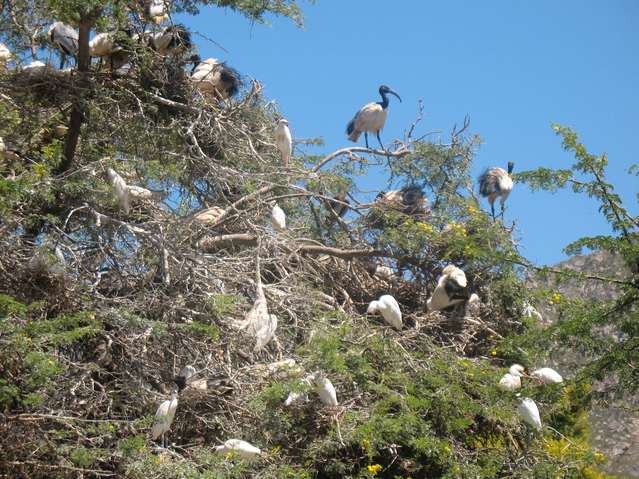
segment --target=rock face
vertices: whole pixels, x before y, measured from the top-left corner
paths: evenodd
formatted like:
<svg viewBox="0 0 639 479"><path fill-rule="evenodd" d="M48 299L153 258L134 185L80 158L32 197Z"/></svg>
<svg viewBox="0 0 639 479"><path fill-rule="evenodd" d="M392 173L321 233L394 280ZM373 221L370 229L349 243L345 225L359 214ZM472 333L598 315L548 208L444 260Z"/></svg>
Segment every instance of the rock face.
<svg viewBox="0 0 639 479"><path fill-rule="evenodd" d="M603 468L607 473L630 478L639 478L639 414L612 405L608 407L597 407L590 414L592 441L593 445L607 456L608 461ZM577 255L558 264L557 268L572 270L609 277L627 277L623 261L605 252L598 252L587 255ZM581 281L572 279L552 287L563 296L569 298L589 298L596 301L605 301L614 299L619 291L609 284L595 280ZM555 358L558 364L581 364L583 360L574 351L567 351L564 356ZM546 305L540 305L539 310L546 321L553 322L558 319L553 307ZM639 397L627 398L633 409L639 407ZM532 286L538 286L544 282L539 278L532 278L530 282ZM609 334L616 335L616 331L605 331Z"/></svg>

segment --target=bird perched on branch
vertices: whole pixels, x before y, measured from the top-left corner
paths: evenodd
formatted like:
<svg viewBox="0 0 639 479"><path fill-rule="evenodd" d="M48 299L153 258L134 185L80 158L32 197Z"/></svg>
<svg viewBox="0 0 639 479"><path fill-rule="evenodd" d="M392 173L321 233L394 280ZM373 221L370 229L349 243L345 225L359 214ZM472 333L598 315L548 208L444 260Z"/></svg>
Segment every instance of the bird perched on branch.
<svg viewBox="0 0 639 479"><path fill-rule="evenodd" d="M7 62L11 59L12 54L8 47L4 44L0 42L0 67L5 67Z"/></svg>
<svg viewBox="0 0 639 479"><path fill-rule="evenodd" d="M523 376L525 369L524 367L518 364L514 364L509 367L509 372L505 374L502 377L499 382L499 388L503 390L513 392L520 388L521 388L521 377Z"/></svg>
<svg viewBox="0 0 639 479"><path fill-rule="evenodd" d="M382 295L379 299L370 303L367 309L367 314L375 314L380 312L385 322L397 330L401 330L402 326L402 314L398 303L392 295Z"/></svg>
<svg viewBox="0 0 639 479"><path fill-rule="evenodd" d="M288 120L284 119L280 119L275 129L275 135L276 145L281 154L282 164L284 167L288 167L292 151L292 138L289 126Z"/></svg>
<svg viewBox="0 0 639 479"><path fill-rule="evenodd" d="M144 14L147 19L159 25L165 20L169 18L167 12L169 9L164 0L145 0L144 5Z"/></svg>
<svg viewBox="0 0 639 479"><path fill-rule="evenodd" d="M563 382L563 378L558 372L551 368L546 367L535 370L529 375L539 380L545 384L558 384Z"/></svg>
<svg viewBox="0 0 639 479"><path fill-rule="evenodd" d="M277 203L274 203L272 207L270 218L272 224L275 230L280 231L284 231L286 228L286 214Z"/></svg>
<svg viewBox="0 0 639 479"><path fill-rule="evenodd" d="M348 123L346 132L350 141L357 142L362 132L365 136L366 147L369 148L368 137L369 132L374 133L378 140L382 149L385 149L380 137L380 132L384 127L388 112L389 101L388 94L394 95L401 101L400 96L389 87L383 84L379 88L379 93L382 98L382 102L372 102L367 104L358 111L352 120Z"/></svg>
<svg viewBox="0 0 639 479"><path fill-rule="evenodd" d="M152 429L152 439L156 441L158 437L161 437L161 447L166 449L166 441L165 434L169 431L175 415L178 404L178 389L176 385L172 390L171 398L161 403L157 410L155 417L155 422Z"/></svg>
<svg viewBox="0 0 639 479"><path fill-rule="evenodd" d="M106 174L113 187L120 206L125 213L125 214L129 214L131 204L133 200L162 200L164 196L164 192L152 191L142 187L133 185L128 185L122 177L114 170L112 168L108 168Z"/></svg>
<svg viewBox="0 0 639 479"><path fill-rule="evenodd" d="M427 307L428 311L438 311L467 300L468 299L467 288L467 279L465 273L459 268L453 265L448 265L443 270L436 287L431 297L427 302Z"/></svg>
<svg viewBox="0 0 639 479"><path fill-rule="evenodd" d="M69 56L76 58L79 46L79 35L77 31L68 25L58 21L52 24L47 31L48 37L52 44L61 51L61 58L60 69L64 68L66 57Z"/></svg>
<svg viewBox="0 0 639 479"><path fill-rule="evenodd" d="M518 412L524 421L535 429L541 431L542 425L538 408L536 404L532 399L528 398L523 398L520 403L518 407Z"/></svg>
<svg viewBox="0 0 639 479"><path fill-rule="evenodd" d="M112 71L116 72L124 66L130 59L130 51L127 50L127 37L131 42L134 36L132 31L129 27L115 32L98 33L89 43L89 54L93 57L100 57L100 64L103 58L109 58Z"/></svg>
<svg viewBox="0 0 639 479"><path fill-rule="evenodd" d="M191 80L194 84L204 96L211 96L218 100L225 100L236 95L241 87L241 77L237 70L227 66L225 62L220 62L214 58L209 58L203 61L200 60L199 56L195 55L191 59L194 66L191 75Z"/></svg>
<svg viewBox="0 0 639 479"><path fill-rule="evenodd" d="M190 50L192 46L191 36L189 31L184 26L179 24L166 26L163 30L152 35L150 44L151 48L163 56L170 54L175 54Z"/></svg>
<svg viewBox="0 0 639 479"><path fill-rule="evenodd" d="M505 202L513 188L513 181L511 176L514 166L514 162L508 162L508 172L498 167L494 167L487 170L479 177L479 190L482 197L487 197L491 207L492 218L495 219L494 201L500 197L501 214L502 220L504 215L504 206Z"/></svg>
<svg viewBox="0 0 639 479"><path fill-rule="evenodd" d="M411 185L398 190L393 190L386 192L382 191L377 195L375 203L379 205L386 206L400 211L406 214L411 215L419 214L426 215L431 211L427 200L421 187L415 185Z"/></svg>

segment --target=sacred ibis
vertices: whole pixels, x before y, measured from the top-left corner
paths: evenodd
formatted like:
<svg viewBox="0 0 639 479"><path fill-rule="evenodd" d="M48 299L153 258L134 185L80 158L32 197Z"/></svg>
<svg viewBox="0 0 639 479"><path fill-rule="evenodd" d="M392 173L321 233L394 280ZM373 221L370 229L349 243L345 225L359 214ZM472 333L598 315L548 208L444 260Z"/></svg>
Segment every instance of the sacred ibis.
<svg viewBox="0 0 639 479"><path fill-rule="evenodd" d="M472 293L466 304L466 314L473 316L478 316L481 310L481 301L479 297L476 293Z"/></svg>
<svg viewBox="0 0 639 479"><path fill-rule="evenodd" d="M77 54L79 46L79 35L77 31L70 26L58 21L52 24L47 31L49 39L53 45L61 51L61 58L60 69L63 69L66 61L66 56L71 56L75 58Z"/></svg>
<svg viewBox="0 0 639 479"><path fill-rule="evenodd" d="M275 135L276 145L281 154L282 164L284 167L288 167L292 151L292 138L289 126L288 120L284 119L280 119L275 130Z"/></svg>
<svg viewBox="0 0 639 479"><path fill-rule="evenodd" d="M448 265L443 270L436 287L431 297L427 302L427 307L428 311L438 311L467 300L468 296L466 291L467 285L467 279L465 273L459 268L453 265Z"/></svg>
<svg viewBox="0 0 639 479"><path fill-rule="evenodd" d="M424 215L430 213L430 208L428 200L425 196L421 187L414 185L406 186L399 190L392 190L387 192L383 191L378 194L375 201L377 205L387 206L409 215L419 214Z"/></svg>
<svg viewBox="0 0 639 479"><path fill-rule="evenodd" d="M514 364L509 367L509 372L502 377L499 382L499 388L503 390L513 392L520 388L521 388L521 377L523 376L525 369L524 367L518 364Z"/></svg>
<svg viewBox="0 0 639 479"><path fill-rule="evenodd" d="M183 25L178 24L165 27L163 30L152 35L150 44L152 48L162 56L179 53L190 50L192 46L191 36L188 30Z"/></svg>
<svg viewBox="0 0 639 479"><path fill-rule="evenodd" d="M537 430L541 430L542 426L540 415L538 408L536 404L532 399L528 398L523 398L520 403L518 407L518 412L524 421L535 429Z"/></svg>
<svg viewBox="0 0 639 479"><path fill-rule="evenodd" d="M504 215L504 204L513 188L513 181L511 176L514 166L514 162L508 162L508 172L498 167L494 167L487 170L479 177L479 190L482 197L487 197L490 205L493 219L495 219L494 201L500 197L501 214L502 220Z"/></svg>
<svg viewBox="0 0 639 479"><path fill-rule="evenodd" d="M156 441L158 437L161 437L161 447L166 448L165 434L169 431L175 415L178 404L178 388L174 387L172 390L171 398L161 403L157 410L155 417L155 422L152 429L152 439Z"/></svg>
<svg viewBox="0 0 639 479"><path fill-rule="evenodd" d="M348 135L348 139L354 142L358 141L362 132L365 136L366 147L369 148L368 137L368 132L375 133L382 149L385 149L380 137L380 132L384 127L388 112L389 101L388 94L394 95L401 101L400 96L389 87L382 84L379 88L379 93L382 98L382 102L373 102L369 103L363 107L357 112L352 120L348 123L346 132Z"/></svg>
<svg viewBox="0 0 639 479"><path fill-rule="evenodd" d="M260 449L245 441L237 439L229 439L222 445L215 447L215 452L222 455L230 454L231 457L235 455L242 459L251 459L262 454Z"/></svg>
<svg viewBox="0 0 639 479"><path fill-rule="evenodd" d="M210 96L218 100L225 100L236 95L241 87L241 76L236 70L226 65L226 62L219 62L216 58L211 58L201 61L196 54L191 59L194 65L191 74L191 80L194 84L205 97Z"/></svg>
<svg viewBox="0 0 639 479"><path fill-rule="evenodd" d="M561 375L556 371L551 368L546 367L535 370L529 375L539 380L545 384L555 384L562 383L563 379Z"/></svg>
<svg viewBox="0 0 639 479"><path fill-rule="evenodd" d="M275 337L275 333L277 326L277 318L274 314L269 314L268 306L261 281L258 276L256 287L256 298L250 310L246 315L244 320L235 322L235 327L241 330L245 330L254 335L256 339L256 343L254 347L254 352L258 353Z"/></svg>
<svg viewBox="0 0 639 479"><path fill-rule="evenodd" d="M397 330L401 330L402 326L402 314L398 303L392 295L382 295L379 299L370 303L367 309L367 314L374 314L380 312L385 322Z"/></svg>

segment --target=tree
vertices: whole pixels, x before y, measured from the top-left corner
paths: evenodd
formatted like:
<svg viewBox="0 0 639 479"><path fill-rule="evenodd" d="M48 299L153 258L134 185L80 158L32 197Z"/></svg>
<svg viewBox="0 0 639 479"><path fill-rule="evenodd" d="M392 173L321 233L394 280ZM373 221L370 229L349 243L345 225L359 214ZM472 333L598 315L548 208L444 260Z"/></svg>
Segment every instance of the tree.
<svg viewBox="0 0 639 479"><path fill-rule="evenodd" d="M0 469L12 477L301 477L592 477L600 457L589 447L578 419L584 407L582 383L561 387L527 386L523 392L539 401L543 422L554 427L534 438L516 415L517 399L496 389L502 367L520 356L498 358L495 348L506 335L526 332L530 326L520 317L528 296L517 263L523 263L506 228L480 211L469 172L478 137L467 135L468 120L442 143L417 137L418 120L388 151L356 147L343 149L321 158L297 156L287 170L281 167L272 134L279 113L263 98L259 82L247 83L238 99L222 100L200 94L184 70L194 51L186 47L162 56L144 38L145 20L140 2L16 1L2 5L3 39L21 59L52 52L40 49L41 30L55 18L79 27L78 63L73 73L48 68L33 73L12 65L0 75L1 135L6 146L0 168L0 316L0 406L3 412ZM375 160L388 166L390 186L417 186L433 200L431 206L359 201L355 177ZM426 312L425 305L444 266L453 263L461 267L484 305L474 314L461 306L445 312ZM156 404L167 398L176 373L185 364L195 365L197 384L183 389L169 439L171 452L160 450L147 438ZM260 22L270 13L302 21L297 3L285 1L173 1L172 10L193 13L206 4L235 9ZM90 32L116 30L129 70L124 75L88 59ZM405 329L396 333L365 313L368 302L391 291L404 312ZM214 446L232 438L249 440L264 452L258 461L214 454ZM307 374L321 371L335 386L340 406L326 408L318 401ZM287 212L288 230L277 232L267 220L274 201ZM370 261L389 264L397 277L384 279L369 273ZM290 392L308 392L310 400L286 409L282 404ZM262 327L277 319L274 339ZM344 216L335 213L338 207L349 208Z"/></svg>

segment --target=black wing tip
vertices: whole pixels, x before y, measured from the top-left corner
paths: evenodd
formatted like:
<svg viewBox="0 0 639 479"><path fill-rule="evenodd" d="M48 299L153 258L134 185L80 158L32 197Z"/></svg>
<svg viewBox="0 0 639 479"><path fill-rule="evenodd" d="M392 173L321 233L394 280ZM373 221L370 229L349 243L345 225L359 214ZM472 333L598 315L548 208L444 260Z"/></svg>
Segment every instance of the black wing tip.
<svg viewBox="0 0 639 479"><path fill-rule="evenodd" d="M355 128L355 124L354 119L347 124L346 131L347 134L350 135L352 134Z"/></svg>

